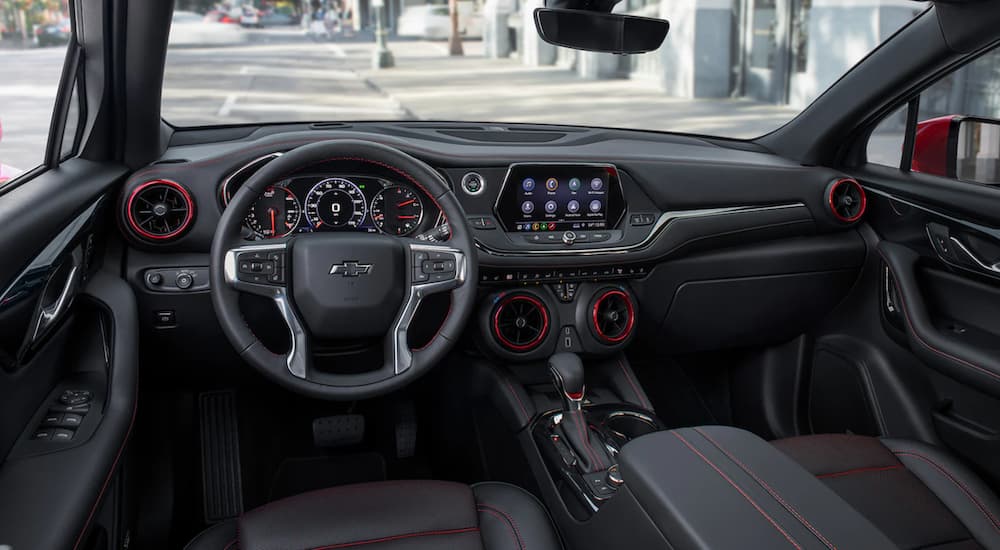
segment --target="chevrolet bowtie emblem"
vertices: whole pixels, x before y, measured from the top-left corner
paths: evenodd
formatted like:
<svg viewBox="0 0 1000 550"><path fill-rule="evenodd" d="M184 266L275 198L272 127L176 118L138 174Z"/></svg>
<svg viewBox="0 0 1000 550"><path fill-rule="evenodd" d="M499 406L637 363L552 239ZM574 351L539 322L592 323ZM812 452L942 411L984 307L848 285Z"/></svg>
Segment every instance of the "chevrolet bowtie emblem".
<svg viewBox="0 0 1000 550"><path fill-rule="evenodd" d="M330 275L340 275L344 277L357 277L361 275L368 274L372 268L372 264L361 264L355 261L347 261L341 264L333 264L329 272Z"/></svg>

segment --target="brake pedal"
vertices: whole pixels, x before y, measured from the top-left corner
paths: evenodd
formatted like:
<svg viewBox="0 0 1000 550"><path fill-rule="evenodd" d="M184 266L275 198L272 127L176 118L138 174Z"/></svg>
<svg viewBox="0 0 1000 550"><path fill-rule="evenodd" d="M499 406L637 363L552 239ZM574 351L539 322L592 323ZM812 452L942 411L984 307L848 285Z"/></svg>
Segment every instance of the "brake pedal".
<svg viewBox="0 0 1000 550"><path fill-rule="evenodd" d="M237 517L243 513L243 503L236 399L234 390L203 393L199 395L199 409L204 517L207 524Z"/></svg>
<svg viewBox="0 0 1000 550"><path fill-rule="evenodd" d="M364 440L365 422L364 416L356 414L343 414L314 419L312 426L314 445L323 448L335 448L359 444Z"/></svg>

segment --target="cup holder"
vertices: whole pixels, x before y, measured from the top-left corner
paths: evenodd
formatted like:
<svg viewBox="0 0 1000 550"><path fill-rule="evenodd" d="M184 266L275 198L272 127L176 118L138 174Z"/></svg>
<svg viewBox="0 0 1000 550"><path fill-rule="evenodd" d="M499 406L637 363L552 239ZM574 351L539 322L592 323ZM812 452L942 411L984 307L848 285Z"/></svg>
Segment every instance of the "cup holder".
<svg viewBox="0 0 1000 550"><path fill-rule="evenodd" d="M637 438L660 430L655 420L650 417L639 413L628 411L610 413L603 424L608 433L617 439L623 444Z"/></svg>

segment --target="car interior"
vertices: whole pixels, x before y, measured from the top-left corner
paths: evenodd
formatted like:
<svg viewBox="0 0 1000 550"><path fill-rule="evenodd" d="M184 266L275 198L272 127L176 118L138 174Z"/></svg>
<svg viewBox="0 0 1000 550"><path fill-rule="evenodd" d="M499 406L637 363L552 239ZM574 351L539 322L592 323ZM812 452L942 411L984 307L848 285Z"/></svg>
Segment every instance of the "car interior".
<svg viewBox="0 0 1000 550"><path fill-rule="evenodd" d="M969 147L993 148L1000 122L968 113L926 120L919 114L924 91L994 51L1000 41L1000 10L995 0L934 2L828 88L789 123L756 139L549 124L410 121L259 123L180 128L163 121L160 105L172 2L74 0L70 39L43 164L0 187L0 282L0 550L445 548L518 549L888 548L954 550L1000 547L1000 193ZM537 32L551 42L606 53L650 52L689 23L648 21L610 13L614 3L561 2L535 12ZM868 144L891 116L906 128L894 167L871 161Z"/></svg>

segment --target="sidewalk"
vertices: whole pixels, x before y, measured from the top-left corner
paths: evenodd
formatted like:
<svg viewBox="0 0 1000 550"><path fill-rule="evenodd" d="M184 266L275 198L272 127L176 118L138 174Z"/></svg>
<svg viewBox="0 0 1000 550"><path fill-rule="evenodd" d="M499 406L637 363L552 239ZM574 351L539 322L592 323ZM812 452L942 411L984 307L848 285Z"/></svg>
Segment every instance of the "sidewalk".
<svg viewBox="0 0 1000 550"><path fill-rule="evenodd" d="M746 138L757 137L778 127L796 115L797 109L740 99L729 100L681 99L669 97L652 82L625 79L605 80L584 80L568 69L556 67L526 67L517 59L484 59L481 42L472 41L464 43L465 57L449 57L445 42L389 42L397 67L382 70L362 69L358 74L416 118L426 120L460 120L491 122L528 122L664 130ZM349 57L371 51L369 44L346 44L342 47ZM562 99L554 104L555 96Z"/></svg>

